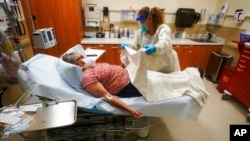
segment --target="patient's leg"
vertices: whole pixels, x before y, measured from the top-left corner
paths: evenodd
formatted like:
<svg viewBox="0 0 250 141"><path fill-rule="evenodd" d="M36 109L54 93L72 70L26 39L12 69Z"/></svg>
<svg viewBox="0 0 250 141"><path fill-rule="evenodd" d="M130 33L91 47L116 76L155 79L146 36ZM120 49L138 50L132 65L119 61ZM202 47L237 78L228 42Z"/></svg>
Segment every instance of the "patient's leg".
<svg viewBox="0 0 250 141"><path fill-rule="evenodd" d="M126 98L133 97L137 97L142 96L138 90L130 83L120 91L117 95L117 96Z"/></svg>

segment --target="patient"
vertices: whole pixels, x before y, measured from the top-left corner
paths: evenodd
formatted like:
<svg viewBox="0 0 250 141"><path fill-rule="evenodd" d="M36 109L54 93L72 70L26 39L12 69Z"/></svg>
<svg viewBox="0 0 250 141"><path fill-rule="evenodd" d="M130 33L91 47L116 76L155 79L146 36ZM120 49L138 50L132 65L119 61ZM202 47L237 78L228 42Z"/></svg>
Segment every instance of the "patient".
<svg viewBox="0 0 250 141"><path fill-rule="evenodd" d="M101 98L113 105L123 109L127 111L135 118L142 118L143 114L140 112L136 111L116 97L116 96L121 97L135 97L142 96L138 90L131 84L129 76L127 70L120 66L116 65L112 65L105 63L97 63L93 64L89 63L88 59L83 57L81 54L74 52L75 53L70 53L62 55L62 59L66 62L77 65L82 68L82 88L84 89L96 97Z"/></svg>

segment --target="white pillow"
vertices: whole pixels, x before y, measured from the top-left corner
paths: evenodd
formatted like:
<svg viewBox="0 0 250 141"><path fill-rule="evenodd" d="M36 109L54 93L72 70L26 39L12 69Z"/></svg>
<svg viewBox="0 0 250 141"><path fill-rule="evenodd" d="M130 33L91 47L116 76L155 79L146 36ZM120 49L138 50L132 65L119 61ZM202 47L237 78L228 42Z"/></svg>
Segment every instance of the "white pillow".
<svg viewBox="0 0 250 141"><path fill-rule="evenodd" d="M82 92L81 83L82 75L82 71L81 67L66 62L61 59L59 59L58 66L58 70L63 79L68 85L72 87L76 90L80 92Z"/></svg>
<svg viewBox="0 0 250 141"><path fill-rule="evenodd" d="M81 83L82 75L82 71L81 67L78 66L73 64L68 63L62 60L62 58L60 58L58 63L58 67L57 67L59 72L63 79L67 84L75 89L80 92L82 92ZM83 48L80 44L78 44L76 45L65 52L64 54L69 53L77 52L84 56L86 56Z"/></svg>
<svg viewBox="0 0 250 141"><path fill-rule="evenodd" d="M85 57L87 57L83 48L82 45L78 44L73 47L67 50L64 54L70 53L77 52L84 56Z"/></svg>

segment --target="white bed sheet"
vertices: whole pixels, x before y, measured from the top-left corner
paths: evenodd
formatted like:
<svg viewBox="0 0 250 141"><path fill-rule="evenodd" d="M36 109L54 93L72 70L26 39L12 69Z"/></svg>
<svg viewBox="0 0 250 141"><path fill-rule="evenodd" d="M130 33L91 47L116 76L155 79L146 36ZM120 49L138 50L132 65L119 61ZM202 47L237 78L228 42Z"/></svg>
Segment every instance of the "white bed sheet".
<svg viewBox="0 0 250 141"><path fill-rule="evenodd" d="M61 76L58 72L57 67L59 59L55 57L43 54L38 54L33 57L27 61L21 64L18 71L18 78L22 88L27 92L31 94L44 97L49 98L53 100L70 99L76 99L77 103L79 109L95 113L109 113L117 115L127 115L128 113L107 103L100 98L95 98L85 91L79 92L74 89L64 82ZM198 104L192 97L187 95L182 96L174 99L157 102L148 102L142 97L125 98L121 98L122 102L123 101L138 111L142 111L145 116L162 117L168 116L172 117L176 117L182 119L193 120L197 120L202 109Z"/></svg>

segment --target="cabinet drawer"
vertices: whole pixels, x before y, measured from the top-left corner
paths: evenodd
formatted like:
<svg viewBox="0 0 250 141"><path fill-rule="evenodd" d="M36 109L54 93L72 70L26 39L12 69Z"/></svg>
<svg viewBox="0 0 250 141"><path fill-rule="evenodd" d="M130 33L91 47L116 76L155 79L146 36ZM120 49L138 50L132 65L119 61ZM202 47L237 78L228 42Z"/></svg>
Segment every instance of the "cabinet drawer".
<svg viewBox="0 0 250 141"><path fill-rule="evenodd" d="M250 78L250 56L247 56L243 54L241 55L235 70L235 76L236 74L239 78L244 79L248 82L250 83L249 76Z"/></svg>
<svg viewBox="0 0 250 141"><path fill-rule="evenodd" d="M249 68L250 65L250 55L248 56L244 54L243 53L240 57L239 62L240 63L246 64Z"/></svg>
<svg viewBox="0 0 250 141"><path fill-rule="evenodd" d="M235 74L234 75L240 79L249 83L250 83L250 69L243 68L237 67L235 70Z"/></svg>
<svg viewBox="0 0 250 141"><path fill-rule="evenodd" d="M232 95L244 104L249 107L250 107L250 92L249 83L246 82L236 77L233 77L230 82L230 86L227 89Z"/></svg>
<svg viewBox="0 0 250 141"><path fill-rule="evenodd" d="M244 46L243 50L242 51L243 54L247 54L250 55L250 46Z"/></svg>
<svg viewBox="0 0 250 141"><path fill-rule="evenodd" d="M250 65L250 46L245 46L242 51L240 59L240 61L246 63L249 67Z"/></svg>
<svg viewBox="0 0 250 141"><path fill-rule="evenodd" d="M219 92L223 92L227 87L230 80L234 72L234 68L232 67L224 67L223 71L219 80L218 84L216 88Z"/></svg>

